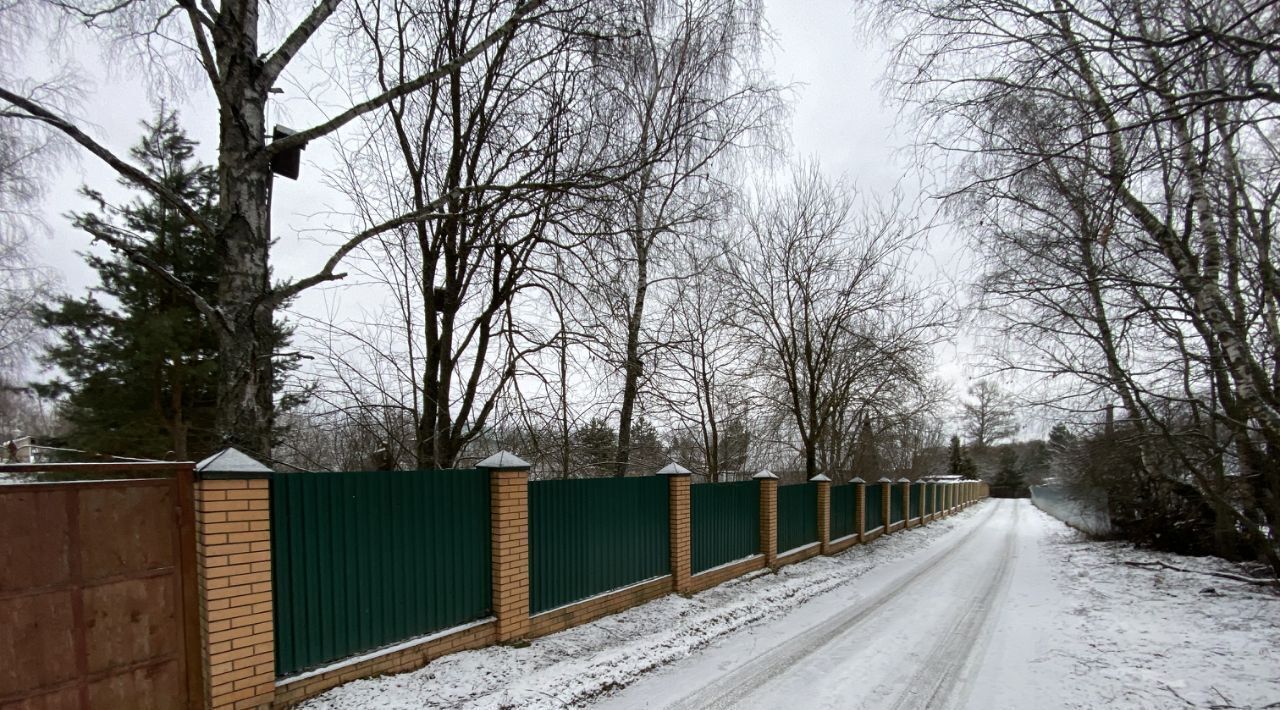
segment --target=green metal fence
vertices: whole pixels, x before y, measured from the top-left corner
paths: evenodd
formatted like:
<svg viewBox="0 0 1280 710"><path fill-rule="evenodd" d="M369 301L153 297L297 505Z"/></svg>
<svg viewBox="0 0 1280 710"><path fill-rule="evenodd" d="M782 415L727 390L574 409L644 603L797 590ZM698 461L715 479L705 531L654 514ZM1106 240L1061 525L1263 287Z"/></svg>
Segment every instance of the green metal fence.
<svg viewBox="0 0 1280 710"><path fill-rule="evenodd" d="M903 521L903 494L901 485L896 483L890 485L890 523L893 524Z"/></svg>
<svg viewBox="0 0 1280 710"><path fill-rule="evenodd" d="M777 495L777 553L781 553L817 541L817 483L805 483L778 487Z"/></svg>
<svg viewBox="0 0 1280 710"><path fill-rule="evenodd" d="M759 553L759 482L752 480L738 482L694 484L690 488L692 573L697 573Z"/></svg>
<svg viewBox="0 0 1280 710"><path fill-rule="evenodd" d="M831 489L830 512L830 535L833 540L847 536L856 532L856 484L833 485Z"/></svg>
<svg viewBox="0 0 1280 710"><path fill-rule="evenodd" d="M909 505L911 518L919 518L923 513L923 497L924 483L915 483L910 486Z"/></svg>
<svg viewBox="0 0 1280 710"><path fill-rule="evenodd" d="M529 483L530 613L538 613L654 577L670 574L668 478L662 476L649 477L539 481Z"/></svg>
<svg viewBox="0 0 1280 710"><path fill-rule="evenodd" d="M490 608L489 483L487 472L478 470L449 471L276 473L272 482L272 560L277 676L283 676L397 642L488 616Z"/></svg>
<svg viewBox="0 0 1280 710"><path fill-rule="evenodd" d="M883 503L882 488L881 484L865 484L865 510L866 518L865 531L872 531L884 525L883 514Z"/></svg>

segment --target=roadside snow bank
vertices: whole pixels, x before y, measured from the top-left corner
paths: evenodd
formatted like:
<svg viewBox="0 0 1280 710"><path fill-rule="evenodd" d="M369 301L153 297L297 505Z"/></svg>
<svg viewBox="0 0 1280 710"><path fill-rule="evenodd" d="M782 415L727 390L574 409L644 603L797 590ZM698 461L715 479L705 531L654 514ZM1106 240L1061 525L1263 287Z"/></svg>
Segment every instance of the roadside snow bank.
<svg viewBox="0 0 1280 710"><path fill-rule="evenodd" d="M1263 588L1215 577L1156 568L1135 568L1124 563L1159 561L1179 567L1204 571L1243 574L1239 567L1215 558L1193 558L1135 549L1129 544L1093 542L1039 510L1031 511L1055 529L1045 537L1041 549L1064 595L1067 608L1059 610L1058 658L1046 661L1044 672L1057 672L1063 708L1280 708L1280 596Z"/></svg>
<svg viewBox="0 0 1280 710"><path fill-rule="evenodd" d="M916 553L959 526L968 525L983 506L975 506L959 514L910 531L891 535L832 557L817 557L782 569L776 574L757 572L687 598L671 595L591 623L534 641L526 648L494 647L454 654L434 661L418 671L351 682L306 702L302 707L311 710L362 710L368 708L411 710L438 708L572 708L610 691L627 686L647 672L683 658L743 626L777 616L814 597L830 591L884 563Z"/></svg>

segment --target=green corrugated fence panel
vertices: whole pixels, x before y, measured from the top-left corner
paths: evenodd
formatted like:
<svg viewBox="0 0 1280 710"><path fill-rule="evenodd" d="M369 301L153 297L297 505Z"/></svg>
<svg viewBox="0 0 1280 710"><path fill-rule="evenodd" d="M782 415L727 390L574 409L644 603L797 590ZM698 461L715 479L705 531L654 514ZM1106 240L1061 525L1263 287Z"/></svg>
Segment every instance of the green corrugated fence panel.
<svg viewBox="0 0 1280 710"><path fill-rule="evenodd" d="M664 476L647 477L537 481L529 484L530 597L530 611L535 614L631 584L670 573L668 480Z"/></svg>
<svg viewBox="0 0 1280 710"><path fill-rule="evenodd" d="M883 514L883 507L882 486L878 484L866 484L865 503L866 525L865 530L871 531L884 525Z"/></svg>
<svg viewBox="0 0 1280 710"><path fill-rule="evenodd" d="M938 509L936 498L937 492L937 483L930 483L926 485L926 497L925 499L927 508L925 513L934 514Z"/></svg>
<svg viewBox="0 0 1280 710"><path fill-rule="evenodd" d="M921 516L922 484L913 484L910 486L909 501L909 516L913 519Z"/></svg>
<svg viewBox="0 0 1280 710"><path fill-rule="evenodd" d="M778 487L777 496L777 552L780 553L817 541L817 483L805 483Z"/></svg>
<svg viewBox="0 0 1280 710"><path fill-rule="evenodd" d="M902 508L903 500L902 485L894 483L890 487L890 522L891 524L903 521L903 512Z"/></svg>
<svg viewBox="0 0 1280 710"><path fill-rule="evenodd" d="M856 531L856 484L833 485L831 489L830 512L830 535L833 540L848 536Z"/></svg>
<svg viewBox="0 0 1280 710"><path fill-rule="evenodd" d="M272 481L272 560L277 676L283 676L490 615L489 474L479 470L431 471L276 473Z"/></svg>
<svg viewBox="0 0 1280 710"><path fill-rule="evenodd" d="M691 522L692 572L697 573L759 553L759 482L752 480L738 482L694 484L690 488Z"/></svg>

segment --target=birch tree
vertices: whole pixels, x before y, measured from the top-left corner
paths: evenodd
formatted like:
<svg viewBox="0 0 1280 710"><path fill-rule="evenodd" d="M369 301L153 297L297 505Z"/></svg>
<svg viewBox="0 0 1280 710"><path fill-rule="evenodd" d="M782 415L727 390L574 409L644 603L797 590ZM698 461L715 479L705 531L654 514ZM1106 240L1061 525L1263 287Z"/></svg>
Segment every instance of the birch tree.
<svg viewBox="0 0 1280 710"><path fill-rule="evenodd" d="M663 0L635 5L627 23L637 31L618 42L608 56L606 69L616 80L610 92L624 110L617 118L648 163L618 186L615 198L598 209L596 231L606 237L596 244L584 265L596 294L594 316L599 334L597 351L619 378L617 476L625 475L629 466L632 425L644 386L669 338L652 329L655 302L651 292L697 268L674 260L676 242L696 238L697 226L713 215L728 189L721 170L735 148L745 148L750 140L766 137L779 113L778 89L754 64L764 35L760 4L752 0Z"/></svg>
<svg viewBox="0 0 1280 710"><path fill-rule="evenodd" d="M881 2L885 21L906 24L895 75L902 98L917 103L928 118L929 142L959 157L948 188L983 242L988 265L983 287L1003 329L1025 347L1009 364L1073 383L1075 409L1096 411L1118 398L1126 416L1116 430L1131 438L1144 479L1211 502L1225 527L1246 536L1254 550L1280 572L1280 467L1279 293L1273 240L1277 155L1274 139L1280 52L1274 3L1117 2L1048 0L1030 5L994 0L935 3ZM1227 482L1232 472L1248 483L1246 494L1233 493Z"/></svg>
<svg viewBox="0 0 1280 710"><path fill-rule="evenodd" d="M87 31L137 58L149 71L169 77L182 75L185 66L195 67L201 87L215 97L219 109L217 217L209 219L132 163L90 136L81 121L29 90L21 80L0 85L5 117L39 124L57 133L184 215L194 227L217 238L220 273L216 308L164 269L150 265L195 305L218 334L221 379L218 391L218 428L226 443L267 455L274 414L272 391L275 369L271 356L273 317L280 306L309 287L342 279L344 258L368 239L442 210L456 194L437 194L425 199L423 208L399 213L347 236L317 273L281 284L271 283L272 224L269 210L273 159L343 129L403 97L437 86L459 68L494 51L500 43L534 25L555 26L559 17L580 10L586 3L520 0L504 3L504 16L466 46L451 46L414 74L363 95L288 136L268 141L265 103L305 48L323 41L342 13L352 8L340 0L321 0L297 17L257 0L229 0L220 3L150 0L100 2L73 0L55 5L64 21L82 24ZM99 237L144 265L147 261L129 234L121 233Z"/></svg>

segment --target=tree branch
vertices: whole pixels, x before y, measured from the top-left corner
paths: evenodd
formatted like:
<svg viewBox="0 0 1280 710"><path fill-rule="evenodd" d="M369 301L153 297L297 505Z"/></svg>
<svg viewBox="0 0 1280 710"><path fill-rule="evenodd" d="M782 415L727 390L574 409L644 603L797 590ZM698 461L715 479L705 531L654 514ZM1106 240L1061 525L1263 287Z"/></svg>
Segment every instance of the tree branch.
<svg viewBox="0 0 1280 710"><path fill-rule="evenodd" d="M397 85L374 97L353 106L328 121L270 143L256 158L256 163L265 164L275 155L284 151L301 147L311 140L325 136L353 120L406 95L446 77L458 69L466 65L508 35L514 32L524 18L546 4L548 0L528 0L516 7L509 18L477 44L455 58L416 78Z"/></svg>
<svg viewBox="0 0 1280 710"><path fill-rule="evenodd" d="M265 62L259 80L262 87L266 89L272 86L289 63L339 6L343 0L322 0L279 46Z"/></svg>
<svg viewBox="0 0 1280 710"><path fill-rule="evenodd" d="M101 229L86 229L95 240L100 240L122 253L131 261L161 279L188 299L199 312L212 324L230 332L231 326L223 312L211 304L190 286L143 252L127 240L111 233L106 228Z"/></svg>
<svg viewBox="0 0 1280 710"><path fill-rule="evenodd" d="M179 211L194 226L212 236L217 232L199 213L176 194L137 168L121 159L68 121L36 102L0 86L0 98L21 109L27 113L26 118L43 123L63 133L98 157L127 180L152 193L157 197ZM20 118L24 116L8 114Z"/></svg>

